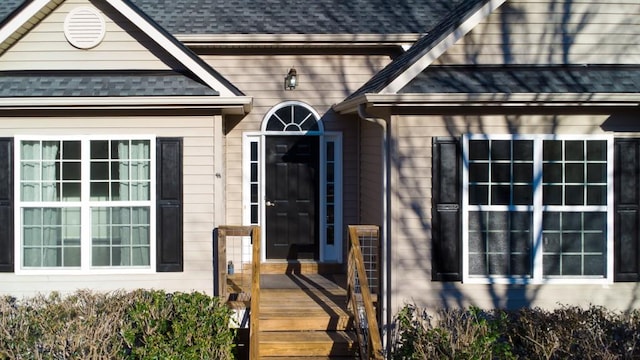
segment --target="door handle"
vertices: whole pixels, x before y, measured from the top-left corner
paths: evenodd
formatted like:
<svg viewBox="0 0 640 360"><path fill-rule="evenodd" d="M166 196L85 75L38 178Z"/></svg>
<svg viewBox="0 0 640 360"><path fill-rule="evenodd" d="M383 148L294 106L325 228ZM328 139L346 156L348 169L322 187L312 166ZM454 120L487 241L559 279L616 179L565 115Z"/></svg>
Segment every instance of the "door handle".
<svg viewBox="0 0 640 360"><path fill-rule="evenodd" d="M275 202L267 201L265 202L265 206L270 207L274 207L276 206Z"/></svg>

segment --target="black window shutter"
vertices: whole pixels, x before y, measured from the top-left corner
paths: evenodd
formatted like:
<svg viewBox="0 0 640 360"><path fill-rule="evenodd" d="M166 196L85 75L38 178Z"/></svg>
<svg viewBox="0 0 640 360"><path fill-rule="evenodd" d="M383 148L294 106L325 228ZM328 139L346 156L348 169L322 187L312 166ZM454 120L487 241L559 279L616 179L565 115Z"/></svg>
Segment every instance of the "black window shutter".
<svg viewBox="0 0 640 360"><path fill-rule="evenodd" d="M157 138L156 150L157 154L157 245L156 264L158 272L183 272L183 191L182 152L183 146L181 138Z"/></svg>
<svg viewBox="0 0 640 360"><path fill-rule="evenodd" d="M0 272L14 272L14 232L13 183L13 139L9 138L0 138Z"/></svg>
<svg viewBox="0 0 640 360"><path fill-rule="evenodd" d="M462 281L461 225L461 152L459 140L454 138L434 138L433 145L432 190L432 279L438 281Z"/></svg>
<svg viewBox="0 0 640 360"><path fill-rule="evenodd" d="M640 139L616 139L614 157L614 209L615 213L614 228L614 281L630 281L634 282L640 280L640 248L639 244L640 234L640 157Z"/></svg>

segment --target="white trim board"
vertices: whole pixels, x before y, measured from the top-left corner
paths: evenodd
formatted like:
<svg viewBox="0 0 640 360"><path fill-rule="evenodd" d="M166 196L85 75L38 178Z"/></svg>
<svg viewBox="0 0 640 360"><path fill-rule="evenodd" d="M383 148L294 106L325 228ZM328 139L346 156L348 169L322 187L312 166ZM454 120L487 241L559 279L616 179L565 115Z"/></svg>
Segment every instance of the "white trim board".
<svg viewBox="0 0 640 360"><path fill-rule="evenodd" d="M397 93L425 69L454 45L459 40L472 30L477 25L491 14L507 0L490 0L475 13L446 36L429 51L423 55L414 63L392 81L383 89L378 94L393 94Z"/></svg>

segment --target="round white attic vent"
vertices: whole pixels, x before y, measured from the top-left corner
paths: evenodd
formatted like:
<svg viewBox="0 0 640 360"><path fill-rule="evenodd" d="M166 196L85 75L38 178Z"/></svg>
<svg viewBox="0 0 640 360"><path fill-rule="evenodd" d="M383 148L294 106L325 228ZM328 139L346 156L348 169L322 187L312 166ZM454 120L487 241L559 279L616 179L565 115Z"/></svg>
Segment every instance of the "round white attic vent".
<svg viewBox="0 0 640 360"><path fill-rule="evenodd" d="M103 17L99 12L92 8L88 7L79 7L74 9L66 16L64 24L64 33L68 42L75 47L81 49L89 49L94 47L101 43L104 38L106 31L106 25Z"/></svg>

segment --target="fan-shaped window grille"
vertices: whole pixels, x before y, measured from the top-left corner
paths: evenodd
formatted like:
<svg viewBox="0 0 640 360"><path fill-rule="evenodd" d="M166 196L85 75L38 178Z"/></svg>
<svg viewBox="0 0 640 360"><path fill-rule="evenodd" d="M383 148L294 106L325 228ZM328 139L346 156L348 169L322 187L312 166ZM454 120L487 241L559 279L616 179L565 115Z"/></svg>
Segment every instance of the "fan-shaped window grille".
<svg viewBox="0 0 640 360"><path fill-rule="evenodd" d="M264 130L268 131L277 132L322 132L321 124L318 121L318 114L312 109L304 104L296 102L286 102L272 109L267 116L266 125Z"/></svg>

